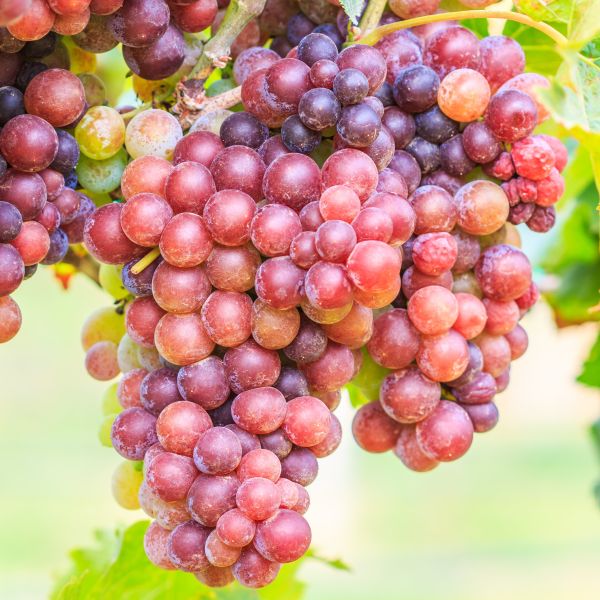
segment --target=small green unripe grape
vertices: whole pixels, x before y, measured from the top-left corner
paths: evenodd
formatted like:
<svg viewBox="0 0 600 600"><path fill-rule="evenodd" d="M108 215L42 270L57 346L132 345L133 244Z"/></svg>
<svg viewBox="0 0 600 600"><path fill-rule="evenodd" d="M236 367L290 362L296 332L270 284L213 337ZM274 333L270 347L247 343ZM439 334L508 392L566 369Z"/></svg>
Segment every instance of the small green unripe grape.
<svg viewBox="0 0 600 600"><path fill-rule="evenodd" d="M139 346L132 340L128 334L125 334L121 339L118 345L117 355L117 359L120 370L124 373L126 373L134 369L142 368L138 356L138 350Z"/></svg>
<svg viewBox="0 0 600 600"><path fill-rule="evenodd" d="M138 345L137 352L137 357L141 367L148 371L152 371L161 368L162 365L160 360L160 356L158 352L154 347L150 348L146 348Z"/></svg>
<svg viewBox="0 0 600 600"><path fill-rule="evenodd" d="M102 80L96 75L92 73L81 73L77 75L83 85L87 104L91 107L103 105L106 101L106 88Z"/></svg>
<svg viewBox="0 0 600 600"><path fill-rule="evenodd" d="M111 341L118 344L126 331L124 315L120 313L112 306L98 308L89 315L82 327L81 334L81 342L85 352L98 341Z"/></svg>
<svg viewBox="0 0 600 600"><path fill-rule="evenodd" d="M193 124L190 129L190 133L197 131L207 131L220 135L220 128L224 120L234 112L226 109L217 109L206 113L199 117Z"/></svg>
<svg viewBox="0 0 600 600"><path fill-rule="evenodd" d="M82 154L76 168L79 183L86 189L97 194L106 194L111 192L118 188L120 184L122 174L127 164L127 155L126 150L122 149L113 156L104 160L94 160Z"/></svg>
<svg viewBox="0 0 600 600"><path fill-rule="evenodd" d="M175 117L166 111L158 109L150 109L137 114L127 125L125 140L126 147L129 154L133 159L148 155L156 156L170 160L177 142L184 136L181 126Z"/></svg>
<svg viewBox="0 0 600 600"><path fill-rule="evenodd" d="M91 199L97 207L103 206L104 205L113 202L113 200L108 193L104 193L100 194L84 188L80 190L80 191Z"/></svg>
<svg viewBox="0 0 600 600"><path fill-rule="evenodd" d="M109 265L102 263L99 269L99 282L102 288L116 300L121 300L125 298L129 295L128 291L122 284L121 274L122 270L122 266L118 265Z"/></svg>
<svg viewBox="0 0 600 600"><path fill-rule="evenodd" d="M75 137L80 147L81 152L88 157L95 160L104 160L113 156L122 148L125 140L125 124L123 118L115 109L105 106L95 106L89 109L75 128Z"/></svg>
<svg viewBox="0 0 600 600"><path fill-rule="evenodd" d="M123 461L117 467L113 473L111 485L113 495L117 503L122 507L129 510L135 510L141 507L137 496L143 480L143 472L139 462Z"/></svg>
<svg viewBox="0 0 600 600"><path fill-rule="evenodd" d="M101 405L102 415L105 416L117 414L122 411L122 407L119 402L117 394L118 386L118 382L114 382L106 389L102 397Z"/></svg>
<svg viewBox="0 0 600 600"><path fill-rule="evenodd" d="M106 447L112 447L111 432L112 426L118 414L110 414L103 417L98 432L98 437L101 444Z"/></svg>

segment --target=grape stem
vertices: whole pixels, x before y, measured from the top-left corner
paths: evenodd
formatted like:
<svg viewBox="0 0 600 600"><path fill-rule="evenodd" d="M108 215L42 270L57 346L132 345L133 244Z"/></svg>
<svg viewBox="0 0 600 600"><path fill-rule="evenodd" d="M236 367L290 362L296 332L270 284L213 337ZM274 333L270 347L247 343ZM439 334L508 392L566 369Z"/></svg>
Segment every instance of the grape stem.
<svg viewBox="0 0 600 600"><path fill-rule="evenodd" d="M560 46L566 46L568 43L568 39L555 29L544 22L539 22L534 20L526 15L514 12L506 11L482 10L469 10L467 11L449 12L418 17L385 25L377 28L358 40L359 44L373 45L381 39L392 32L436 22L451 21L455 21L474 18L477 19L502 19L515 21L536 29L547 35Z"/></svg>
<svg viewBox="0 0 600 600"><path fill-rule="evenodd" d="M160 248L156 247L150 251L131 268L131 272L136 275L139 274L153 262L153 261L160 256Z"/></svg>
<svg viewBox="0 0 600 600"><path fill-rule="evenodd" d="M369 0L368 4L364 12L360 21L359 27L362 35L368 34L375 29L380 21L387 3L387 0Z"/></svg>
<svg viewBox="0 0 600 600"><path fill-rule="evenodd" d="M203 91L198 91L193 97L185 96L185 100L180 96L180 101L185 103L185 109L180 113L178 119L183 128L186 129L193 124L195 120L203 114L209 112L219 109L227 109L241 102L241 86L232 89L212 97L207 97Z"/></svg>
<svg viewBox="0 0 600 600"><path fill-rule="evenodd" d="M77 253L70 247L66 255L61 262L72 265L76 268L77 272L84 274L97 284L100 285L99 280L99 264L88 254L81 255Z"/></svg>
<svg viewBox="0 0 600 600"><path fill-rule="evenodd" d="M262 13L267 0L231 0L222 22L214 36L207 42L199 59L187 78L177 84L176 89L177 101L172 111L180 116L180 121L183 127L189 126L201 112L233 106L238 103L240 98L239 91L226 92L220 100L206 99L203 83L215 68L223 68L230 58L230 48L238 36L250 21Z"/></svg>

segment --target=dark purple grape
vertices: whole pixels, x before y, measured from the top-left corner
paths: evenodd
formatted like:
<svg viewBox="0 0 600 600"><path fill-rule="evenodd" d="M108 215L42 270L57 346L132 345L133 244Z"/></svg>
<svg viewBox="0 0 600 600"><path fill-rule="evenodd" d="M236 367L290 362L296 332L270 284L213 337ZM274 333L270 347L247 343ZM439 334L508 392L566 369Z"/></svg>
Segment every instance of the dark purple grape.
<svg viewBox="0 0 600 600"><path fill-rule="evenodd" d="M462 408L466 411L470 418L475 432L480 433L486 432L494 428L498 421L499 417L498 408L494 402L487 402L489 403L475 405L461 404Z"/></svg>
<svg viewBox="0 0 600 600"><path fill-rule="evenodd" d="M152 280L155 270L162 261L162 258L158 258L138 274L132 272L132 267L139 261L135 260L126 263L123 267L121 277L123 285L130 293L137 297L144 297L152 295Z"/></svg>
<svg viewBox="0 0 600 600"><path fill-rule="evenodd" d="M381 120L372 108L363 102L362 103L344 107L342 110L341 115L337 124L337 131L339 135L345 143L352 147L363 147L372 144L378 136L381 126Z"/></svg>
<svg viewBox="0 0 600 600"><path fill-rule="evenodd" d="M366 76L360 70L353 68L348 68L340 71L336 76L333 83L333 91L340 102L345 105L351 104L355 104L363 100L369 94L369 82Z"/></svg>
<svg viewBox="0 0 600 600"><path fill-rule="evenodd" d="M250 147L256 149L267 140L269 136L269 132L268 128L252 115L246 112L238 112L232 114L223 121L220 130L220 136L225 146L241 145Z"/></svg>
<svg viewBox="0 0 600 600"><path fill-rule="evenodd" d="M16 78L15 84L18 89L24 92L31 81L34 77L48 69L48 68L45 64L38 62L25 62L21 68Z"/></svg>
<svg viewBox="0 0 600 600"><path fill-rule="evenodd" d="M438 75L429 67L422 65L415 65L404 68L400 71L393 85L393 91L396 102L401 109L413 113L417 113L422 112L434 105L437 99L437 93L440 81Z"/></svg>
<svg viewBox="0 0 600 600"><path fill-rule="evenodd" d="M50 234L50 246L48 252L40 264L51 265L60 262L65 256L69 248L69 241L67 236L62 229L58 228Z"/></svg>
<svg viewBox="0 0 600 600"><path fill-rule="evenodd" d="M423 177L422 181L422 185L434 185L442 188L452 195L455 195L457 191L461 188L464 183L460 178L451 175L440 169L439 169Z"/></svg>
<svg viewBox="0 0 600 600"><path fill-rule="evenodd" d="M341 111L341 107L339 102L335 95L331 90L319 87L308 91L301 98L298 109L298 114L303 124L310 129L317 131L321 131L336 124L339 118Z"/></svg>
<svg viewBox="0 0 600 600"><path fill-rule="evenodd" d="M149 46L141 48L135 48L127 46L123 46L123 56L130 69L139 76L148 80L160 80L171 76L179 69L185 59L185 43L182 32L174 25L170 24L164 34L155 42Z"/></svg>
<svg viewBox="0 0 600 600"><path fill-rule="evenodd" d="M309 390L306 378L302 372L295 368L283 366L281 370L279 377L273 386L282 393L287 401L288 401L296 397L309 395Z"/></svg>
<svg viewBox="0 0 600 600"><path fill-rule="evenodd" d="M57 129L58 143L58 150L54 159L50 166L53 170L60 171L65 177L72 173L78 162L80 154L79 147L74 137L65 130Z"/></svg>
<svg viewBox="0 0 600 600"><path fill-rule="evenodd" d="M298 115L292 115L285 120L281 128L281 138L285 146L292 152L304 154L308 154L317 148L321 140L321 134L317 131L306 126Z"/></svg>
<svg viewBox="0 0 600 600"><path fill-rule="evenodd" d="M422 173L425 174L432 172L440 166L440 148L435 144L433 144L420 137L415 137L406 147L406 152L413 156L419 165Z"/></svg>
<svg viewBox="0 0 600 600"><path fill-rule="evenodd" d="M158 41L165 33L169 24L170 11L168 6L164 0L127 0L121 8L108 18L108 27L114 38L125 46L136 47L146 47Z"/></svg>
<svg viewBox="0 0 600 600"><path fill-rule="evenodd" d="M290 18L287 27L286 34L290 44L293 46L297 46L303 38L312 32L316 25L307 17L302 13L298 13Z"/></svg>
<svg viewBox="0 0 600 600"><path fill-rule="evenodd" d="M448 140L459 132L459 124L445 115L436 104L426 111L415 115L416 131L419 136L432 143L440 144Z"/></svg>
<svg viewBox="0 0 600 600"><path fill-rule="evenodd" d="M464 149L468 157L473 161L480 164L488 163L496 159L502 150L502 146L500 142L485 123L481 121L477 121L467 125L462 134L462 140Z"/></svg>
<svg viewBox="0 0 600 600"><path fill-rule="evenodd" d="M4 126L9 120L18 115L25 113L23 95L21 91L14 87L9 86L0 87L0 126Z"/></svg>
<svg viewBox="0 0 600 600"><path fill-rule="evenodd" d="M332 23L324 23L317 26L313 31L313 33L320 33L326 36L332 40L336 46L338 50L340 49L345 40L345 36L342 35L336 25Z"/></svg>
<svg viewBox="0 0 600 600"><path fill-rule="evenodd" d="M12 204L0 200L0 243L9 243L17 236L21 229L23 221L21 214L17 208Z"/></svg>
<svg viewBox="0 0 600 600"><path fill-rule="evenodd" d="M439 148L441 168L448 173L455 176L461 177L467 174L475 167L475 164L467 155L463 146L462 135L458 134L443 143Z"/></svg>
<svg viewBox="0 0 600 600"><path fill-rule="evenodd" d="M278 36L273 38L270 49L277 53L282 58L286 57L292 49L292 46L286 37Z"/></svg>
<svg viewBox="0 0 600 600"><path fill-rule="evenodd" d="M319 60L325 59L335 61L338 55L337 45L330 38L322 33L315 33L313 32L303 38L298 45L297 52L297 58L310 66Z"/></svg>
<svg viewBox="0 0 600 600"><path fill-rule="evenodd" d="M9 295L18 288L24 277L24 262L16 248L8 244L0 244L0 297Z"/></svg>
<svg viewBox="0 0 600 600"><path fill-rule="evenodd" d="M402 176L408 189L408 194L410 195L416 190L420 183L421 179L421 167L413 155L404 150L397 150L389 164L389 168L398 173Z"/></svg>
<svg viewBox="0 0 600 600"><path fill-rule="evenodd" d="M395 105L395 102L393 94L393 89L391 84L386 81L374 92L373 96L377 97L382 103L384 107L390 107Z"/></svg>
<svg viewBox="0 0 600 600"><path fill-rule="evenodd" d="M401 110L395 106L391 106L385 110L382 120L382 124L386 126L390 132L394 140L396 149L400 150L406 147L414 137L416 132L416 126L415 121L412 115Z"/></svg>
<svg viewBox="0 0 600 600"><path fill-rule="evenodd" d="M56 33L51 31L39 40L31 41L26 44L21 53L26 59L39 59L47 57L54 52L58 41L58 36Z"/></svg>

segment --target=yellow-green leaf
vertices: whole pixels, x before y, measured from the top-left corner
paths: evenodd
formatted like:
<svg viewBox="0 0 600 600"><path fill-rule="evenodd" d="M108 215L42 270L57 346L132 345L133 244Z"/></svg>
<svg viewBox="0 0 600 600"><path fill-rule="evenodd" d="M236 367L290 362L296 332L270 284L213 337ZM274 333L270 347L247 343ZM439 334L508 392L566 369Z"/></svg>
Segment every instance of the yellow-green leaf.
<svg viewBox="0 0 600 600"><path fill-rule="evenodd" d="M364 5L364 0L341 0L340 3L344 11L354 25L358 25L360 16L362 12Z"/></svg>

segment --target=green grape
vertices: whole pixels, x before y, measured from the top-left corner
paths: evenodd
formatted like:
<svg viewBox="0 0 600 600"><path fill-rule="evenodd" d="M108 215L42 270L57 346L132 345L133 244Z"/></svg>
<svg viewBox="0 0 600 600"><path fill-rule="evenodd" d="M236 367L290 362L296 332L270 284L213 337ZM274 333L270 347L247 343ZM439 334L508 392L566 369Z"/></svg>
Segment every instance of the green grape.
<svg viewBox="0 0 600 600"><path fill-rule="evenodd" d="M80 157L76 170L80 185L93 192L99 194L105 194L111 192L119 187L122 174L127 164L127 154L123 148L113 156L104 160L94 160L82 154Z"/></svg>
<svg viewBox="0 0 600 600"><path fill-rule="evenodd" d="M138 358L138 350L139 346L130 338L128 334L124 334L118 345L117 359L120 370L124 373L142 367Z"/></svg>
<svg viewBox="0 0 600 600"><path fill-rule="evenodd" d="M160 356L158 352L154 347L150 348L146 348L139 345L137 349L137 354L138 360L142 368L146 369L148 371L152 371L161 368Z"/></svg>
<svg viewBox="0 0 600 600"><path fill-rule="evenodd" d="M138 114L127 124L125 142L128 153L135 159L149 154L170 160L177 142L184 136L181 126L175 117L166 111L158 109L149 109Z"/></svg>
<svg viewBox="0 0 600 600"><path fill-rule="evenodd" d="M135 510L141 507L137 496L143 480L143 471L141 467L142 462L123 461L117 467L113 473L111 485L113 495L117 503L123 508L130 510Z"/></svg>
<svg viewBox="0 0 600 600"><path fill-rule="evenodd" d="M105 106L95 106L89 109L75 128L75 137L83 154L94 160L103 160L111 157L121 150L125 140L125 124L123 118L115 109Z"/></svg>
<svg viewBox="0 0 600 600"><path fill-rule="evenodd" d="M103 446L111 448L112 447L111 434L112 426L118 414L109 414L104 416L101 422L98 432L98 437L100 442Z"/></svg>
<svg viewBox="0 0 600 600"><path fill-rule="evenodd" d="M369 401L378 399L380 385L383 380L391 371L379 365L372 359L367 350L362 348L363 360L361 368L359 372L351 382L362 394Z"/></svg>
<svg viewBox="0 0 600 600"><path fill-rule="evenodd" d="M81 332L81 341L83 349L87 351L91 346L100 341L111 341L118 344L126 331L125 326L124 315L118 313L113 306L98 308L86 320L83 325Z"/></svg>
<svg viewBox="0 0 600 600"><path fill-rule="evenodd" d="M127 297L129 293L122 284L121 276L122 266L118 265L110 265L102 263L101 262L99 270L99 282L102 288L112 296L116 300L121 300Z"/></svg>
<svg viewBox="0 0 600 600"><path fill-rule="evenodd" d="M104 193L100 194L84 188L80 190L80 191L91 199L97 207L99 207L110 203L114 201L108 194Z"/></svg>
<svg viewBox="0 0 600 600"><path fill-rule="evenodd" d="M104 105L106 101L106 89L104 84L98 76L92 73L80 73L78 76L84 87L86 101L90 107Z"/></svg>
<svg viewBox="0 0 600 600"><path fill-rule="evenodd" d="M207 112L199 117L194 123L190 129L190 133L197 131L207 131L220 135L220 128L224 120L232 114L232 111L225 109L215 109L217 110Z"/></svg>
<svg viewBox="0 0 600 600"><path fill-rule="evenodd" d="M113 415L119 413L122 409L118 399L117 393L118 387L118 382L114 382L108 387L106 389L102 397L101 405L102 415L104 416Z"/></svg>

